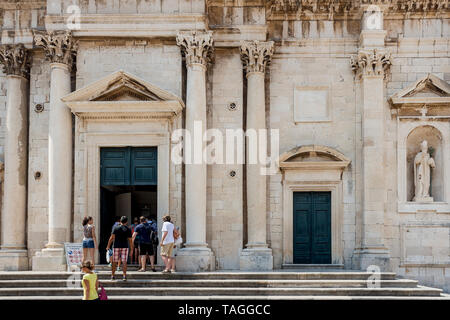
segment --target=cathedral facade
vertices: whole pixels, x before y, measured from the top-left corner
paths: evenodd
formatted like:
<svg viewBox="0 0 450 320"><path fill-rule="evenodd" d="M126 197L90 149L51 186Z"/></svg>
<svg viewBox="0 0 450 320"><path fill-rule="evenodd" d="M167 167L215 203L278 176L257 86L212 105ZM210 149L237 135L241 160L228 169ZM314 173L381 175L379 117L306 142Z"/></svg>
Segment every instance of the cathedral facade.
<svg viewBox="0 0 450 320"><path fill-rule="evenodd" d="M450 291L450 2L446 0L27 0L0 2L1 47L0 52L0 149L2 156L0 270L65 270L64 244L83 240L81 222L84 216L93 216L99 245L96 263L103 263L106 244L116 216L128 216L130 221L143 215L162 223L162 215L171 214L185 241L177 254L177 269L187 271L233 270L262 271L286 268L323 268L390 271Z"/></svg>

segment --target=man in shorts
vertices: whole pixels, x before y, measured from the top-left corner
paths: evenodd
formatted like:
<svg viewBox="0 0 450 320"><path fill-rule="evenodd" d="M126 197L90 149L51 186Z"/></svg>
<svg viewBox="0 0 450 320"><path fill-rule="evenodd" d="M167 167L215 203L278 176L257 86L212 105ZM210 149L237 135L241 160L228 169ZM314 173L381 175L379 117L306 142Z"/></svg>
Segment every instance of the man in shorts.
<svg viewBox="0 0 450 320"><path fill-rule="evenodd" d="M130 248L133 251L132 236L131 229L127 226L128 220L127 216L122 216L120 220L120 225L117 225L113 230L106 249L108 251L112 243L114 242L112 266L112 273L111 280L115 280L116 264L121 260L123 264L123 281L127 280L126 276L128 255L131 254Z"/></svg>
<svg viewBox="0 0 450 320"><path fill-rule="evenodd" d="M160 245L161 247L161 256L163 260L165 265L165 269L162 273L170 273L175 271L175 262L173 254L174 243L174 239L173 234L174 226L171 222L171 217L168 215L163 216L162 236Z"/></svg>
<svg viewBox="0 0 450 320"><path fill-rule="evenodd" d="M141 264L141 269L137 270L140 272L146 272L146 265L147 257L150 256L151 267L153 272L157 271L156 270L154 264L154 250L153 246L154 238L154 233L152 229L150 224L144 216L140 216L140 224L136 227L132 238L132 242L135 243L136 237L139 237L139 248Z"/></svg>

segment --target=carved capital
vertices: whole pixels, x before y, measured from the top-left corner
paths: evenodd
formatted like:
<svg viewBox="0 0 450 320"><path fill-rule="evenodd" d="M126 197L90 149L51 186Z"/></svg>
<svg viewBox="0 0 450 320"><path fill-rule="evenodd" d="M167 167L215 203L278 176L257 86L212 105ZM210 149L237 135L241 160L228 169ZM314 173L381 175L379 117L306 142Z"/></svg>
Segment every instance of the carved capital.
<svg viewBox="0 0 450 320"><path fill-rule="evenodd" d="M34 41L36 46L43 47L47 58L50 62L55 63L59 63L66 64L69 68L69 70L72 70L74 59L76 55L77 46L77 42L74 40L70 31L54 31L50 32L36 32L34 36Z"/></svg>
<svg viewBox="0 0 450 320"><path fill-rule="evenodd" d="M266 68L270 63L271 58L274 52L274 42L272 41L265 42L253 41L243 41L240 48L241 54L241 59L243 63L244 68L247 74L254 72L260 72L264 73Z"/></svg>
<svg viewBox="0 0 450 320"><path fill-rule="evenodd" d="M0 62L3 67L3 71L8 75L14 75L21 76L27 79L29 78L30 56L28 51L23 44L19 44L15 45L4 45L0 47Z"/></svg>
<svg viewBox="0 0 450 320"><path fill-rule="evenodd" d="M212 59L213 45L212 31L206 32L199 32L193 31L191 32L180 32L177 36L176 40L178 45L185 54L187 66L194 64L201 64L206 67L207 63L211 62Z"/></svg>
<svg viewBox="0 0 450 320"><path fill-rule="evenodd" d="M390 52L384 49L377 49L369 50L361 49L356 56L351 57L351 65L353 70L356 74L357 78L360 78L366 76L379 76L386 77L389 71L392 61Z"/></svg>

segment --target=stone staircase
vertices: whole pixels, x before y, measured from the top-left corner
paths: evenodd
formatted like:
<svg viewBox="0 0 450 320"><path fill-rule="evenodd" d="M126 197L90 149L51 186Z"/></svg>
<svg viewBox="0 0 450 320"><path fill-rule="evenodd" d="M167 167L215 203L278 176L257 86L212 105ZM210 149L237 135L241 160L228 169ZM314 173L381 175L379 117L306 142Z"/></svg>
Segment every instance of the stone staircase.
<svg viewBox="0 0 450 320"><path fill-rule="evenodd" d="M110 272L108 266L99 266L96 271L111 300L139 300L143 299L178 300L213 299L256 299L260 300L283 299L444 299L450 300L450 295L446 295L439 289L419 286L416 280L397 279L395 273L381 273L380 288L368 288L369 273L344 270L323 272L282 270L271 272L227 272L181 273L166 274L148 271L144 273L135 271L138 267L130 267L127 281L122 281L122 271L117 272L115 281L110 281ZM30 272L0 272L0 300L32 300L36 299L57 300L81 299L82 294L80 273L59 272Z"/></svg>

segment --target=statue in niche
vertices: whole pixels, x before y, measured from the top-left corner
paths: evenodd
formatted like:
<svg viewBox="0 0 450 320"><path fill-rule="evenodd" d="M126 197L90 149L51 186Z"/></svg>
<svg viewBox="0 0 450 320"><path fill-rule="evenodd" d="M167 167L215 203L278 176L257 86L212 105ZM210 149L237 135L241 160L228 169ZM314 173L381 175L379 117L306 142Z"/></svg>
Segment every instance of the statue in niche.
<svg viewBox="0 0 450 320"><path fill-rule="evenodd" d="M414 174L415 196L413 201L418 202L433 202L433 198L429 194L430 189L431 173L431 168L435 168L435 163L428 151L428 144L425 139L421 144L421 151L415 156L414 161Z"/></svg>

